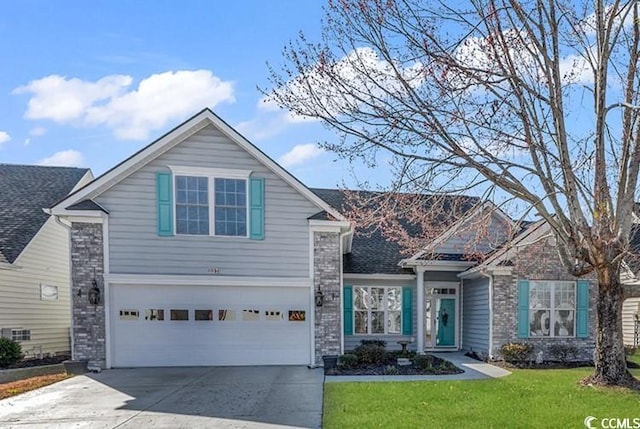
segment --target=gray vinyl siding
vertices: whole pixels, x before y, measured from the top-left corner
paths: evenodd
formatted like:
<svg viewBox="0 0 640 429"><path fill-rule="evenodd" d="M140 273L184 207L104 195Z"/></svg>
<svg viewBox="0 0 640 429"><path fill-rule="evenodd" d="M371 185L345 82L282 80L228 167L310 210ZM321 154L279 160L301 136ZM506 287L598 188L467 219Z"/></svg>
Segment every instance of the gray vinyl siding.
<svg viewBox="0 0 640 429"><path fill-rule="evenodd" d="M466 280L463 282L462 303L463 328L462 333L462 349L479 353L488 353L489 345L489 280L485 278Z"/></svg>
<svg viewBox="0 0 640 429"><path fill-rule="evenodd" d="M487 231L485 235L481 237L476 237L477 226L473 226L473 218L469 226L463 226L460 232L454 234L436 248L436 253L448 253L452 254L467 253L476 251L486 253L497 248L498 244L503 243L506 238L506 225L504 220L497 214L492 214L490 223L486 225ZM486 220L478 220L478 222L486 222Z"/></svg>
<svg viewBox="0 0 640 429"><path fill-rule="evenodd" d="M634 336L635 316L640 310L640 298L630 298L624 301L623 308L623 331L624 341L625 345L634 346Z"/></svg>
<svg viewBox="0 0 640 429"><path fill-rule="evenodd" d="M0 329L26 329L31 331L31 341L21 341L23 353L29 358L41 354L68 354L70 350L70 263L68 230L56 223L51 217L32 240L15 262L16 269L0 270ZM58 287L58 300L41 300L41 284Z"/></svg>
<svg viewBox="0 0 640 429"><path fill-rule="evenodd" d="M397 342L403 340L409 340L415 335L417 328L417 320L415 308L416 296L416 279L398 280L383 280L373 279L369 280L357 279L352 279L344 278L344 284L355 287L362 286L409 287L413 287L413 296L412 301L413 305L412 318L413 336L406 336L398 334L390 335L382 335L378 334L372 335L345 335L344 344L345 353L352 350L358 346L362 340L366 340L379 339L385 341L387 350L400 350L401 346ZM408 349L415 350L416 343L408 345Z"/></svg>
<svg viewBox="0 0 640 429"><path fill-rule="evenodd" d="M209 126L191 136L100 195L95 200L109 210L109 253L111 273L148 274L207 275L210 269L218 268L220 275L231 276L292 277L309 277L309 228L307 218L321 210L288 184L213 127ZM172 237L158 237L156 222L156 172L169 172L167 165L210 168L251 170L254 177L265 178L265 240L253 240L243 237L222 237L177 235Z"/></svg>

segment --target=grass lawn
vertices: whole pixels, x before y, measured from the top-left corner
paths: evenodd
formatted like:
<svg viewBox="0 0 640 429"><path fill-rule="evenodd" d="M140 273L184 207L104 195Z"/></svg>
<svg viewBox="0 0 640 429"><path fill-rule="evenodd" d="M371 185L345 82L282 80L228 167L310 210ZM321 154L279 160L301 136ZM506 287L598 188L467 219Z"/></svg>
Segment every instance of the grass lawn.
<svg viewBox="0 0 640 429"><path fill-rule="evenodd" d="M578 385L578 381L591 373L590 367L564 370L515 370L512 375L498 379L467 381L338 383L325 383L323 427L328 429L360 427L437 428L465 427L502 428L532 427L549 428L584 428L583 420L588 416L603 417L640 418L640 393L619 389L597 389ZM631 370L636 377L640 377L640 370Z"/></svg>

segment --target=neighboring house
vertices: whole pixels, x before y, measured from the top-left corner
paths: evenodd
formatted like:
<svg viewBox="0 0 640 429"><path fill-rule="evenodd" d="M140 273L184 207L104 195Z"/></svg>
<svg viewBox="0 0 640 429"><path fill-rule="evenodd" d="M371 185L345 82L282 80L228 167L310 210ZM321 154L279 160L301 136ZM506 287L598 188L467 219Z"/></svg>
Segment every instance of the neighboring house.
<svg viewBox="0 0 640 429"><path fill-rule="evenodd" d="M591 359L594 345L594 283L566 275L543 223L529 224L509 247L497 247L516 225L491 204L465 197L460 218L425 250L413 256L403 255L398 245L383 238L380 233L356 234L344 215L345 194L336 190L307 188L207 108L52 207L50 212L71 225L71 240L74 358L98 367L209 365L320 364L322 356L340 354L357 346L362 339L383 339L394 349L404 340L417 350L469 350L488 357L499 357L499 347L509 341L532 341L548 360L548 345L572 343L580 346L579 359ZM481 263L467 257L469 241L475 241L474 251L490 255ZM472 226L479 217L491 219L481 238Z"/></svg>
<svg viewBox="0 0 640 429"><path fill-rule="evenodd" d="M58 167L0 164L0 335L19 341L27 358L59 354L70 354L70 285L69 230L43 211L92 179L90 171L86 169Z"/></svg>

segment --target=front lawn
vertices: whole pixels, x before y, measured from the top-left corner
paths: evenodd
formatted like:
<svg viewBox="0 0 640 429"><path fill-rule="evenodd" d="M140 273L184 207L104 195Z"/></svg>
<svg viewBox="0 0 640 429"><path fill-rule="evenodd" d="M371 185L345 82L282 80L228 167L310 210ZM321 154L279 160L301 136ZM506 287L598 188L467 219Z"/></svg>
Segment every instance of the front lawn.
<svg viewBox="0 0 640 429"><path fill-rule="evenodd" d="M325 383L323 428L379 427L397 427L408 428L417 427L444 428L472 426L489 428L542 427L584 427L583 420L588 416L603 417L640 418L640 393L619 389L599 389L578 386L578 381L591 373L590 367L564 370L514 370L513 374L504 378L469 381L401 382L345 383ZM631 370L635 376L640 378L640 370Z"/></svg>

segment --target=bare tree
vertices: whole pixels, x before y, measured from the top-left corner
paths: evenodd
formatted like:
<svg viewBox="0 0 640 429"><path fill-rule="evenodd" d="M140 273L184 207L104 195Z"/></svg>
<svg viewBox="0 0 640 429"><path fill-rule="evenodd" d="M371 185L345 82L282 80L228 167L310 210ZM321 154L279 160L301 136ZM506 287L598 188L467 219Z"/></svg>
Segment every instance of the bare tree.
<svg viewBox="0 0 640 429"><path fill-rule="evenodd" d="M562 261L572 275L581 276L592 272L598 281L595 371L588 381L601 384L639 386L626 367L622 337L621 311L624 294L620 279L621 264L628 248L640 161L639 81L638 56L640 51L639 6L637 1L596 0L585 2L555 0L521 1L497 0L458 2L407 0L330 0L327 6L321 42L308 41L303 34L285 48L285 67L270 72L274 89L266 92L270 101L299 115L318 119L340 135L337 143L323 143L326 147L348 158L360 157L374 166L380 153L392 154L396 189L438 194L481 188L487 198L507 194L549 222L556 239Z"/></svg>

